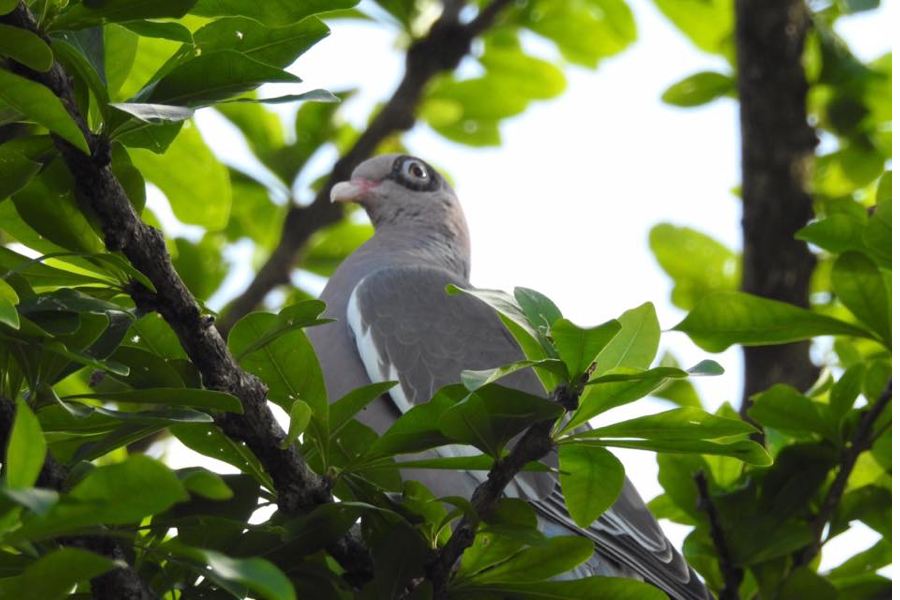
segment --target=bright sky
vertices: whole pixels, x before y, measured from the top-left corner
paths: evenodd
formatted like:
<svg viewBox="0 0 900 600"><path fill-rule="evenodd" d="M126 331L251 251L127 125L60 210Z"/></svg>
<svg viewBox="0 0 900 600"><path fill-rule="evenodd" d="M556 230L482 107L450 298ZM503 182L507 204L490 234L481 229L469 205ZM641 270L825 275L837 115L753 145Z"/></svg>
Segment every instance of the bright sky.
<svg viewBox="0 0 900 600"><path fill-rule="evenodd" d="M555 299L565 315L584 325L598 324L650 299L655 305L664 329L674 326L684 314L669 304L670 282L648 250L648 232L655 223L666 222L694 227L737 249L740 238L740 204L730 191L739 183L738 118L736 102L724 99L692 111L667 106L658 99L667 86L699 70L722 68L720 59L700 53L664 19L649 0L632 0L639 28L639 41L624 53L603 63L598 71L568 68L568 90L558 99L533 105L527 113L503 124L503 144L500 148L476 149L453 144L420 125L405 138L411 151L451 173L468 218L473 240L473 281L477 286L511 290L515 286L532 287ZM361 92L344 108L352 121L362 126L372 105L387 98L402 74L402 57L387 29L362 22L340 21L333 23L331 36L306 53L290 70L303 78L305 90L320 87L335 90L358 87ZM846 19L840 30L864 59L876 58L891 48L890 23L896 23L896 0L884 0L882 9ZM246 165L254 161L240 138L217 114L203 110L197 117L205 137L224 162ZM734 349L712 357L726 367L726 375L697 382L708 409L739 398L741 371L739 352ZM635 451L620 453L629 474L647 501L659 493L654 456ZM826 547L825 565L832 565L872 544L873 534L860 527ZM687 366L709 356L679 333L665 333L661 342ZM229 298L245 286L251 274L248 260L239 260L227 284ZM665 405L651 401L637 403L627 415L658 411ZM663 523L678 547L687 529ZM322 172L328 169L336 156L326 153L316 158ZM151 195L151 206L159 213L165 211ZM535 52L546 53L546 44L534 43ZM236 252L234 257L249 258L245 249ZM273 85L263 95L278 95ZM172 456L178 462L194 459Z"/></svg>

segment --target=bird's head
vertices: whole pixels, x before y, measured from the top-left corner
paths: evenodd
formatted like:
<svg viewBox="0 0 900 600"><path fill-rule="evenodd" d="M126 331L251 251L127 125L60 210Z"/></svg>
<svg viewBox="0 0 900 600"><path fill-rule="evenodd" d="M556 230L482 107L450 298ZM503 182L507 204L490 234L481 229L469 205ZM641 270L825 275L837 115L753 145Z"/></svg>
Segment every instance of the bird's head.
<svg viewBox="0 0 900 600"><path fill-rule="evenodd" d="M465 222L461 206L453 190L442 176L425 161L408 155L386 154L366 160L354 170L349 181L337 183L331 190L331 202L353 202L363 206L376 229L389 226L408 227L450 226L455 229L465 230Z"/></svg>

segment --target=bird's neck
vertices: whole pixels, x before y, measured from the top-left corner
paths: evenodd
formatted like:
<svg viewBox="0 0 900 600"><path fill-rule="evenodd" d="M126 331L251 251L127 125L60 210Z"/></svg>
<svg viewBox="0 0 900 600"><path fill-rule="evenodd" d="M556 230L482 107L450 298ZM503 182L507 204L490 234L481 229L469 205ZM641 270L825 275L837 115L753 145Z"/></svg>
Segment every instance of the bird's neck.
<svg viewBox="0 0 900 600"><path fill-rule="evenodd" d="M436 267L448 270L468 280L470 264L470 246L468 230L464 227L452 230L447 227L410 227L394 224L384 224L376 228L375 234L368 244L379 252L394 256L398 263L412 260L418 264L426 263Z"/></svg>

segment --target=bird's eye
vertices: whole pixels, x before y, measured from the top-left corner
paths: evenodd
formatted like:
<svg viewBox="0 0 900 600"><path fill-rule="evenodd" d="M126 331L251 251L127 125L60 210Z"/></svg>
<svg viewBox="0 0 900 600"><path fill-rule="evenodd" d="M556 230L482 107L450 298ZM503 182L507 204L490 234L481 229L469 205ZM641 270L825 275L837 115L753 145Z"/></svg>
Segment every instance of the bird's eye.
<svg viewBox="0 0 900 600"><path fill-rule="evenodd" d="M423 164L415 160L411 160L406 165L405 170L407 174L414 179L425 181L429 178L427 170Z"/></svg>

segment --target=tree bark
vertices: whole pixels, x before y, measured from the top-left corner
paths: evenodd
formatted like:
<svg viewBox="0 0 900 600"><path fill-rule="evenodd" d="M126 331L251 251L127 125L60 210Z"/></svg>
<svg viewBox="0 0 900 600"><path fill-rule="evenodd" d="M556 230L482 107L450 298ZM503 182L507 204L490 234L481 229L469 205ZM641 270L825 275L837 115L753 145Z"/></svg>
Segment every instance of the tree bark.
<svg viewBox="0 0 900 600"><path fill-rule="evenodd" d="M743 291L803 307L809 307L809 284L816 260L806 245L793 235L813 217L812 200L808 187L817 138L807 119L806 100L808 87L801 59L810 19L804 0L736 0L736 37L742 145L743 243ZM814 382L818 371L809 357L809 341L778 346L744 348L745 379L741 412L745 417L753 395L777 383L787 383L803 390Z"/></svg>

